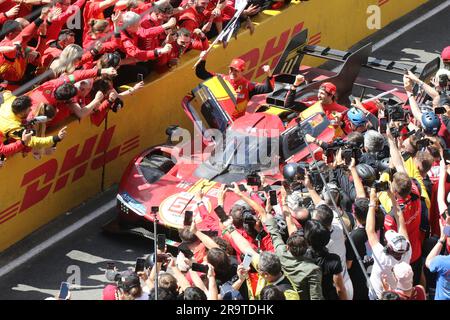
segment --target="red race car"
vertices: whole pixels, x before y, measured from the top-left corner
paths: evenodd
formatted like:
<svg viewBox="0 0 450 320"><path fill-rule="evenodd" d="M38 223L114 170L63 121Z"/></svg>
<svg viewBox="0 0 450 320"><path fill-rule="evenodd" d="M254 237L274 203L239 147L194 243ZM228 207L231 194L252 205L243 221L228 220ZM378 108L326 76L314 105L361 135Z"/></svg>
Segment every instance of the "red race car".
<svg viewBox="0 0 450 320"><path fill-rule="evenodd" d="M195 133L201 138L193 140L186 131L174 126L167 129L168 142L148 149L136 156L127 167L121 180L117 197L118 217L103 227L108 232L132 233L153 239L153 222L156 215L158 222L158 233L166 233L168 245L178 246L178 229L183 227L185 211L191 211L200 230L218 231L217 216L214 212L217 202L217 194L222 184L241 183L261 171L269 184L280 184L282 168L286 163L312 160L303 137L307 133L327 143L337 137L336 127L329 120L320 105L309 106L311 100L317 99L317 91L323 82L333 82L336 86L340 104L350 106L349 95L354 94L362 99L382 93L385 102L391 104L403 104L407 100L403 88L372 80L357 78L361 68L369 68L402 75L405 69L412 70L424 80L439 68L439 59L434 60L422 68L401 63L370 58L371 45L369 44L354 52L345 52L317 46L307 46L307 29L298 34L290 41L274 71L276 83L274 91L268 95L253 97L248 109L253 111L233 121L227 111L233 106L235 93L231 85L219 76L207 80L196 87L182 102L182 107L194 125ZM324 70L299 65L304 54L341 62L343 67L337 74ZM284 101L289 85L298 73L302 73L309 83L297 89L294 108L284 108ZM239 198L232 193L228 193L224 205L226 213ZM200 189L204 195L202 201L207 210L200 213L195 197ZM310 144L311 151L320 158L320 147ZM377 129L379 119L374 115L369 119ZM183 142L176 144L170 142L181 137Z"/></svg>

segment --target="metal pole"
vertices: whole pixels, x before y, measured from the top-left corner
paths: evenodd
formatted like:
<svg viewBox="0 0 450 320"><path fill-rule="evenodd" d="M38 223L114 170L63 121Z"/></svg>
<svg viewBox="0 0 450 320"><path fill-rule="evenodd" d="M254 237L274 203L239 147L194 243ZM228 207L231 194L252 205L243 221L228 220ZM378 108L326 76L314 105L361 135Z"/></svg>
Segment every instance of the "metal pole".
<svg viewBox="0 0 450 320"><path fill-rule="evenodd" d="M158 269L157 252L158 248L157 237L157 227L158 221L157 216L157 212L155 212L154 215L154 222L153 220L154 228L154 254L155 260L154 264L155 268L155 281L154 285L155 291L155 300L158 300Z"/></svg>

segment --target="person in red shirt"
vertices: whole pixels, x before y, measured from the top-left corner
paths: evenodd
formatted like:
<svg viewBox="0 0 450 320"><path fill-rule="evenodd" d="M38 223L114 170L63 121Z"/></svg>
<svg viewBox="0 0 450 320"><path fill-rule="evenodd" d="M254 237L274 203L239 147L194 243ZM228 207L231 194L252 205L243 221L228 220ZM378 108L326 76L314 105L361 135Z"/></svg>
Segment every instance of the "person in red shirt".
<svg viewBox="0 0 450 320"><path fill-rule="evenodd" d="M247 64L242 59L236 58L231 61L229 68L229 74L222 77L229 82L233 87L236 93L236 104L233 110L224 110L230 115L233 120L235 120L245 114L248 102L254 95L262 94L270 92L273 90L273 78L271 70L269 66L265 65L262 67L267 76L265 83L261 84L250 81L244 77L245 65ZM205 69L206 61L207 51L203 51L200 55L201 60L196 67L196 76L202 80L206 80L219 74L211 73Z"/></svg>
<svg viewBox="0 0 450 320"><path fill-rule="evenodd" d="M320 87L317 96L317 100L310 100L302 101L302 103L308 106L319 105L322 107L328 119L333 120L339 120L343 117L341 115L349 109L341 105L336 102L336 96L337 88L333 83L329 82L324 82ZM291 86L285 99L284 106L287 108L293 108L295 104L295 99L297 95L297 87L306 81L303 75L297 75L294 84Z"/></svg>
<svg viewBox="0 0 450 320"><path fill-rule="evenodd" d="M77 0L72 6L70 0L56 0L56 1L51 11L55 11L56 10L61 9L62 13L52 20L52 22L47 31L47 41L57 40L59 34L68 20L78 12L84 4L86 0Z"/></svg>
<svg viewBox="0 0 450 320"><path fill-rule="evenodd" d="M139 48L145 50L153 50L158 47L160 47L166 38L167 33L172 33L171 29L176 28L176 18L172 17L174 10L171 4L165 2L163 3L156 3L152 6L151 10L148 14L144 15L140 23L140 27L146 30L148 36L139 43Z"/></svg>
<svg viewBox="0 0 450 320"><path fill-rule="evenodd" d="M213 20L218 17L211 12L206 11L207 5L208 7L209 0L195 0L194 5L189 8L180 14L179 19L179 24L180 28L185 28L192 32L199 27L205 33L209 32L213 22ZM217 12L214 13L217 14Z"/></svg>
<svg viewBox="0 0 450 320"><path fill-rule="evenodd" d="M28 62L33 62L38 58L38 54L26 45L33 37L38 28L46 18L48 12L43 10L39 18L29 24L26 28L22 29L21 24L14 20L10 20L5 23L2 28L2 34L6 35L4 39L0 42L0 46L16 46L17 50L15 51L4 53L0 56L0 78L4 81L0 85L2 87L9 90L13 90L19 86L24 77Z"/></svg>
<svg viewBox="0 0 450 320"><path fill-rule="evenodd" d="M13 7L6 11L7 10L0 10L1 11L0 16L0 25L4 24L7 20L13 19L18 15L20 7L20 5L15 5Z"/></svg>
<svg viewBox="0 0 450 320"><path fill-rule="evenodd" d="M172 50L168 53L161 56L157 59L153 67L158 73L163 73L165 72L174 66L177 65L181 56L192 49L197 50L203 51L208 49L209 45L208 39L200 29L194 30L195 38L191 37L191 32L185 28L181 28L176 32L175 36L176 40L170 43L172 44Z"/></svg>
<svg viewBox="0 0 450 320"><path fill-rule="evenodd" d="M24 0L19 3L13 0L7 0L3 1L0 1L0 12L3 13L8 13L7 15L10 20L10 18L21 17L25 17L29 15L32 11L33 5L29 3L28 4L29 0ZM51 0L43 0L41 4L47 4L51 2Z"/></svg>
<svg viewBox="0 0 450 320"><path fill-rule="evenodd" d="M60 33L57 40L53 40L47 42L48 46L41 58L40 66L43 72L50 66L52 62L60 56L64 48L71 44L75 44L75 34L72 30L68 29L63 29Z"/></svg>
<svg viewBox="0 0 450 320"><path fill-rule="evenodd" d="M11 156L16 153L18 153L25 149L32 137L33 133L32 131L28 132L24 130L23 132L20 140L16 140L10 143L5 143L5 138L2 132L0 130L0 168L2 167L4 163L6 158Z"/></svg>
<svg viewBox="0 0 450 320"><path fill-rule="evenodd" d="M139 26L140 19L139 15L133 12L126 12L123 16L123 24L125 27L121 33L122 47L121 46L122 51L126 53L127 57L131 57L136 59L140 61L147 61L156 59L160 55L167 53L172 49L171 45L167 44L162 48L156 48L153 50L148 51L139 49L138 43L149 36L153 36L152 31L144 29Z"/></svg>
<svg viewBox="0 0 450 320"><path fill-rule="evenodd" d="M410 263L413 267L415 275L415 279L414 283L418 283L419 281L422 270L422 262L421 258L422 250L422 242L423 236L420 229L421 219L421 207L420 192L417 186L405 172L397 172L394 176L391 185L392 190L397 201L399 203L403 213L409 240L411 244L412 252ZM387 214L385 217L384 226L385 230L392 230L397 231L397 223L391 215Z"/></svg>
<svg viewBox="0 0 450 320"><path fill-rule="evenodd" d="M72 103L78 92L77 88L76 88L73 83L83 80L97 77L104 74L109 75L115 75L116 73L115 68L101 69L94 68L90 70L79 70L68 76L62 76L56 79L52 80L46 82L27 94L27 95L31 97L33 103L32 112L33 113L40 103L44 103L52 105L57 109L56 116L46 125L49 127L61 121L69 116L71 112L68 106L69 103Z"/></svg>

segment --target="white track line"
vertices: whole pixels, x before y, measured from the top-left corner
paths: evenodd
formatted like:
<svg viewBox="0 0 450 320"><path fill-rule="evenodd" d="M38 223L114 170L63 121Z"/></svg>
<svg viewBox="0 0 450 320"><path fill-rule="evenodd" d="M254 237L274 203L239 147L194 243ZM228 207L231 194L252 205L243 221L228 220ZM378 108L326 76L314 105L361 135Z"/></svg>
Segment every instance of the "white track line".
<svg viewBox="0 0 450 320"><path fill-rule="evenodd" d="M114 207L116 203L115 197L114 199L105 204L87 216L81 219L48 239L21 256L17 258L1 268L0 269L0 278L14 269L22 265L27 261L48 248L72 233L76 231Z"/></svg>
<svg viewBox="0 0 450 320"><path fill-rule="evenodd" d="M389 43L414 27L418 25L428 19L434 15L447 8L450 4L450 0L447 0L447 1L438 6L411 22L401 28L380 41L373 45L373 51L375 51L379 49Z"/></svg>
<svg viewBox="0 0 450 320"><path fill-rule="evenodd" d="M400 36L431 17L447 8L450 4L450 0L448 0L414 20L409 23L393 33L379 41L372 46L372 52L373 52L383 47L387 44L391 42ZM336 72L342 67L339 65L330 71Z"/></svg>
<svg viewBox="0 0 450 320"><path fill-rule="evenodd" d="M17 258L1 268L0 269L0 278L12 270L19 266L67 236L76 231L102 214L115 206L116 200L114 199L96 210L89 215L83 218L74 224L48 239L23 255ZM450 0L447 1L410 23L378 42L373 47L373 52L384 46L398 37L442 10L446 9L450 4Z"/></svg>

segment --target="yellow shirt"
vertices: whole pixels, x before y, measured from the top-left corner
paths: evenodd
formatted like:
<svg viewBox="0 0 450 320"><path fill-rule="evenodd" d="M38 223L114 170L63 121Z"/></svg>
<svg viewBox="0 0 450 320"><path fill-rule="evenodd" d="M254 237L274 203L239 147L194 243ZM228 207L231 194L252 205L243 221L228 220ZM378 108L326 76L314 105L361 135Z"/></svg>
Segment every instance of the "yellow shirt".
<svg viewBox="0 0 450 320"><path fill-rule="evenodd" d="M22 120L12 112L12 103L16 97L9 92L6 92L3 94L4 102L0 107L0 132L2 132L5 138L9 138L17 140L21 140L21 135L24 128L22 124ZM46 137L40 137L32 136L32 137L27 147L34 148L44 148L53 146L54 142L52 136Z"/></svg>
<svg viewBox="0 0 450 320"><path fill-rule="evenodd" d="M424 199L428 210L430 207L430 199L425 187L423 180L417 167L414 162L413 157L411 157L405 161L403 161L405 169L407 173L410 178L415 178L418 182L421 188L421 195ZM389 197L386 192L380 192L379 199L381 204L387 212L390 212L392 207L392 203ZM380 181L389 181L389 173L383 173L380 178Z"/></svg>

